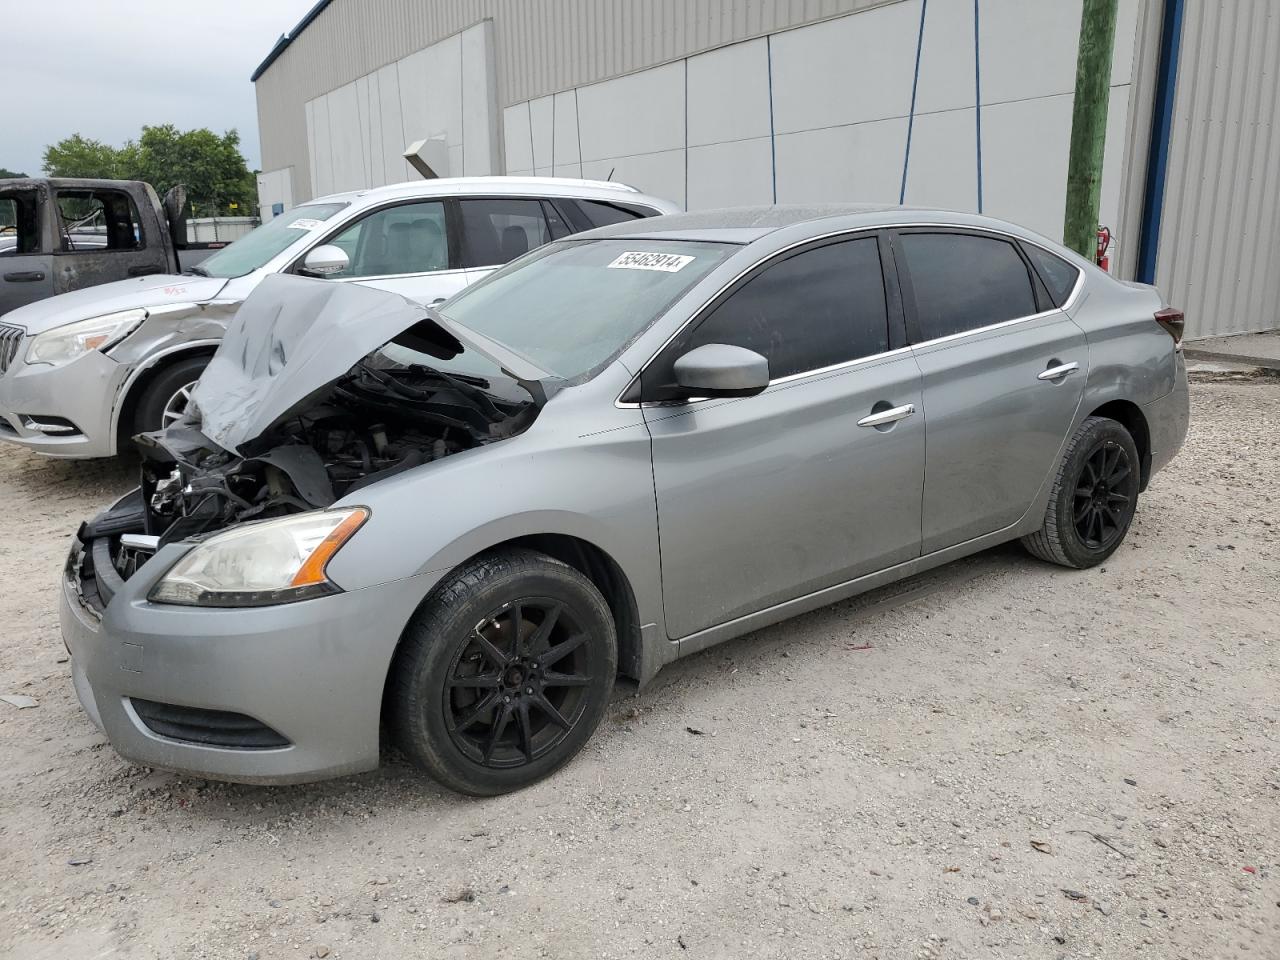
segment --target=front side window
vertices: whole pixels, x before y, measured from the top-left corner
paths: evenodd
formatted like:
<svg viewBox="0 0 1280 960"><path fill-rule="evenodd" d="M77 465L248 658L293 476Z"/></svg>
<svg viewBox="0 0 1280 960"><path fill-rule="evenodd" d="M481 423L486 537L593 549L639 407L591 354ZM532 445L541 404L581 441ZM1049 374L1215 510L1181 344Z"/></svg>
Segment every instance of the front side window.
<svg viewBox="0 0 1280 960"><path fill-rule="evenodd" d="M462 238L462 266L467 267L486 267L504 264L550 241L552 237L540 200L512 198L490 199L463 199L459 201Z"/></svg>
<svg viewBox="0 0 1280 960"><path fill-rule="evenodd" d="M863 237L808 249L770 264L716 306L700 323L680 335L644 373L644 400L667 401L684 395L674 382L674 361L694 348L712 343L723 343L753 350L768 359L771 380L828 367L884 352L889 349L887 308L877 238Z"/></svg>
<svg viewBox="0 0 1280 960"><path fill-rule="evenodd" d="M445 226L444 204L440 200L402 204L377 210L355 223L328 242L341 248L347 253L350 262L347 269L329 276L339 278L354 278L428 273L449 268L449 251Z"/></svg>
<svg viewBox="0 0 1280 960"><path fill-rule="evenodd" d="M277 216L200 262L194 271L203 275L222 278L231 278L243 276L259 268L300 240L348 205L344 203L318 203L299 206Z"/></svg>
<svg viewBox="0 0 1280 960"><path fill-rule="evenodd" d="M447 318L502 344L553 375L575 383L594 375L656 320L677 299L739 247L733 245L708 242L613 239L585 241L570 239L544 247L519 263L499 271L462 291L440 308Z"/></svg>
<svg viewBox="0 0 1280 960"><path fill-rule="evenodd" d="M60 242L57 248L65 252L120 251L138 250L144 245L138 213L131 196L121 191L113 190L58 190L55 203L60 221Z"/></svg>
<svg viewBox="0 0 1280 960"><path fill-rule="evenodd" d="M39 205L36 191L17 191L0 195L0 256L19 256L41 252Z"/></svg>
<svg viewBox="0 0 1280 960"><path fill-rule="evenodd" d="M914 295L920 338L923 342L1034 314L1037 308L1032 282L1025 263L1011 242L979 235L935 233L902 233L899 238Z"/></svg>

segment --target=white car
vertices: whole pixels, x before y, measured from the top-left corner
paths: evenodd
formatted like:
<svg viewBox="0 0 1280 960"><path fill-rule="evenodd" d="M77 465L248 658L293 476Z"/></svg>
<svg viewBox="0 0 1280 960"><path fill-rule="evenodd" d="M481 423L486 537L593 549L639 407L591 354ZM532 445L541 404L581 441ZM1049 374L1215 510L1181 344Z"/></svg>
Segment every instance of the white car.
<svg viewBox="0 0 1280 960"><path fill-rule="evenodd" d="M619 183L553 178L481 177L418 181L317 198L278 216L179 275L153 275L90 287L32 303L0 316L0 438L53 457L113 457L137 433L159 429L181 416L191 389L220 342L227 323L250 292L269 274L290 273L378 287L426 304L445 299L501 265L544 243L601 225L679 211L676 205Z"/></svg>

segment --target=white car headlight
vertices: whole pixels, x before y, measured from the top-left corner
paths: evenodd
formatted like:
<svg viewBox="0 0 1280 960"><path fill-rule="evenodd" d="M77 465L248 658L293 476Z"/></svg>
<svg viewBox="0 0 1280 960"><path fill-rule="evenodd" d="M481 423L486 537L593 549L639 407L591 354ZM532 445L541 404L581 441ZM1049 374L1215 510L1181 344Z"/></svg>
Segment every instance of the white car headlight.
<svg viewBox="0 0 1280 960"><path fill-rule="evenodd" d="M294 602L341 591L325 574L329 560L369 517L368 509L360 507L346 509L318 511L252 524L212 536L184 555L152 589L148 599L154 602L202 606L234 607L267 605Z"/></svg>
<svg viewBox="0 0 1280 960"><path fill-rule="evenodd" d="M60 365L92 350L105 351L120 341L140 325L147 316L147 310L139 308L123 311L72 323L39 334L31 339L25 360L29 364Z"/></svg>

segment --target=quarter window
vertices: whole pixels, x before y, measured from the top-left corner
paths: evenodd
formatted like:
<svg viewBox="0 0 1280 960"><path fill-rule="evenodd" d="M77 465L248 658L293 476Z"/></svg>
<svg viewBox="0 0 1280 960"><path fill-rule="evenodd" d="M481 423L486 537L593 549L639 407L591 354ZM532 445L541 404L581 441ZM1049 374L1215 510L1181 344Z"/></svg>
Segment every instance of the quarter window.
<svg viewBox="0 0 1280 960"><path fill-rule="evenodd" d="M347 253L350 262L347 269L330 277L347 278L416 274L448 269L449 255L445 226L444 203L437 201L403 204L381 209L365 217L328 242L341 248Z"/></svg>
<svg viewBox="0 0 1280 960"><path fill-rule="evenodd" d="M1074 288L1079 276L1079 269L1060 257L1030 243L1024 243L1023 248L1050 294L1054 305L1060 307L1065 303Z"/></svg>
<svg viewBox="0 0 1280 960"><path fill-rule="evenodd" d="M900 242L913 290L920 337L924 342L1036 313L1037 309L1032 283L1026 265L1012 243L984 236L960 234L903 233Z"/></svg>
<svg viewBox="0 0 1280 960"><path fill-rule="evenodd" d="M485 199L460 200L462 239L462 266L467 267L484 267L504 264L551 240L551 233L540 200L495 198Z"/></svg>
<svg viewBox="0 0 1280 960"><path fill-rule="evenodd" d="M580 210L593 227L599 227L641 218L642 214L636 211L622 208L611 204L597 201L579 199L576 202Z"/></svg>
<svg viewBox="0 0 1280 960"><path fill-rule="evenodd" d="M887 308L877 238L867 237L823 245L795 254L762 270L719 305L690 333L680 337L658 362L652 376L646 373L646 399L669 399L677 395L671 367L677 357L707 343L724 343L754 350L768 359L771 380L844 363L888 350Z"/></svg>

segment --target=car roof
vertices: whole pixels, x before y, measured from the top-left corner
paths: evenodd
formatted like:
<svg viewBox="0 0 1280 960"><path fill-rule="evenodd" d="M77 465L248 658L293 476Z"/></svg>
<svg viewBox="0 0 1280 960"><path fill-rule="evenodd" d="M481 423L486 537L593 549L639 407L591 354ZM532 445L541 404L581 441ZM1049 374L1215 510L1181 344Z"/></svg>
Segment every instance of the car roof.
<svg viewBox="0 0 1280 960"><path fill-rule="evenodd" d="M307 203L334 202L370 202L389 199L454 195L515 195L560 196L593 199L642 202L651 199L633 186L619 182L553 177L482 176L417 180L317 197Z"/></svg>
<svg viewBox="0 0 1280 960"><path fill-rule="evenodd" d="M835 225L830 222L837 219L839 230L915 224L946 225L995 230L1044 242L1044 238L1014 224L975 214L931 208L920 208L878 203L831 203L827 204L791 204L747 206L666 215L647 219L625 221L574 235L571 240L623 237L642 239L700 241L747 244L775 232L790 228L789 233L803 234L805 224L814 224L814 233L825 232Z"/></svg>

